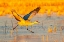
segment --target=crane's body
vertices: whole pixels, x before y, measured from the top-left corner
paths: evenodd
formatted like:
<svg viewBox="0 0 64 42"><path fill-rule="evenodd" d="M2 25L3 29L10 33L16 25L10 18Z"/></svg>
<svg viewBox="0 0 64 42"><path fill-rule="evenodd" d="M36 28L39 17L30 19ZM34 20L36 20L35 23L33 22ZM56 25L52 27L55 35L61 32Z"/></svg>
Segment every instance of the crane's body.
<svg viewBox="0 0 64 42"><path fill-rule="evenodd" d="M25 21L21 21L17 23L21 26L31 26L35 24L38 24L38 22L34 21L35 22Z"/></svg>

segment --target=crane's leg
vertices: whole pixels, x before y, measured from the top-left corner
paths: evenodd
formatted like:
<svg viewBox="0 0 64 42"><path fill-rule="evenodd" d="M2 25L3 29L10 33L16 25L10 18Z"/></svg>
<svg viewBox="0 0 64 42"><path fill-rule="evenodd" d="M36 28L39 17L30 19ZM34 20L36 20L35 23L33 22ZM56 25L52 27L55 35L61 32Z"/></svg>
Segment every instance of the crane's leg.
<svg viewBox="0 0 64 42"><path fill-rule="evenodd" d="M10 32L11 32L11 37L15 28L16 30L16 28L18 25L14 27Z"/></svg>
<svg viewBox="0 0 64 42"><path fill-rule="evenodd" d="M13 30L16 29L16 28L18 25L14 27Z"/></svg>
<svg viewBox="0 0 64 42"><path fill-rule="evenodd" d="M27 28L29 27L27 26L26 26L27 30L31 32L31 33L35 33Z"/></svg>

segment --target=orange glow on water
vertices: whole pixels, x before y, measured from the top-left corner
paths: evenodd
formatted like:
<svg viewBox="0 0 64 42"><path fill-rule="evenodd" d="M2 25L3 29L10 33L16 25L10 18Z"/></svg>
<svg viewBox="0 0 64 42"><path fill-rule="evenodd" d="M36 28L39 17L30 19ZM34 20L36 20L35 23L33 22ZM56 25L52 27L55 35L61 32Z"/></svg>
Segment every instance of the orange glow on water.
<svg viewBox="0 0 64 42"><path fill-rule="evenodd" d="M57 12L57 15L60 16L62 12L63 15L64 11L64 0L60 1L62 0L51 0L53 1L49 0L44 0L46 1L42 0L36 0L38 1L34 0L0 0L0 15L2 15L3 13L2 14L3 10L5 15L6 14L11 14L11 10L13 9L17 11L18 14L26 14L30 12L30 11L34 9L38 6L42 7L40 8L42 9L38 12L43 14L44 12L45 14L46 9L47 10L47 14L50 15L51 15L51 11L56 12Z"/></svg>

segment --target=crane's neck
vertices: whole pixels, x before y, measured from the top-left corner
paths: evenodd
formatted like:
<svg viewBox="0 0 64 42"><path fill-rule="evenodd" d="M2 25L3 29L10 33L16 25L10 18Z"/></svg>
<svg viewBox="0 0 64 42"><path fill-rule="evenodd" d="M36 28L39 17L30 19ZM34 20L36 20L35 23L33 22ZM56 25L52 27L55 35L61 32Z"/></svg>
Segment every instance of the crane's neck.
<svg viewBox="0 0 64 42"><path fill-rule="evenodd" d="M31 23L32 25L37 24L39 24L35 21Z"/></svg>

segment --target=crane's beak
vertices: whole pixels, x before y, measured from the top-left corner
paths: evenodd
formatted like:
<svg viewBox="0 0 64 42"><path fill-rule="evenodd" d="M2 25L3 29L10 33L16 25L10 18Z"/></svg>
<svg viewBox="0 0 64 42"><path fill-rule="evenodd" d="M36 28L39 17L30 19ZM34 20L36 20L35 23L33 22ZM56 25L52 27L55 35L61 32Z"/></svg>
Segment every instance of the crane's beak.
<svg viewBox="0 0 64 42"><path fill-rule="evenodd" d="M38 23L40 23L39 21Z"/></svg>

